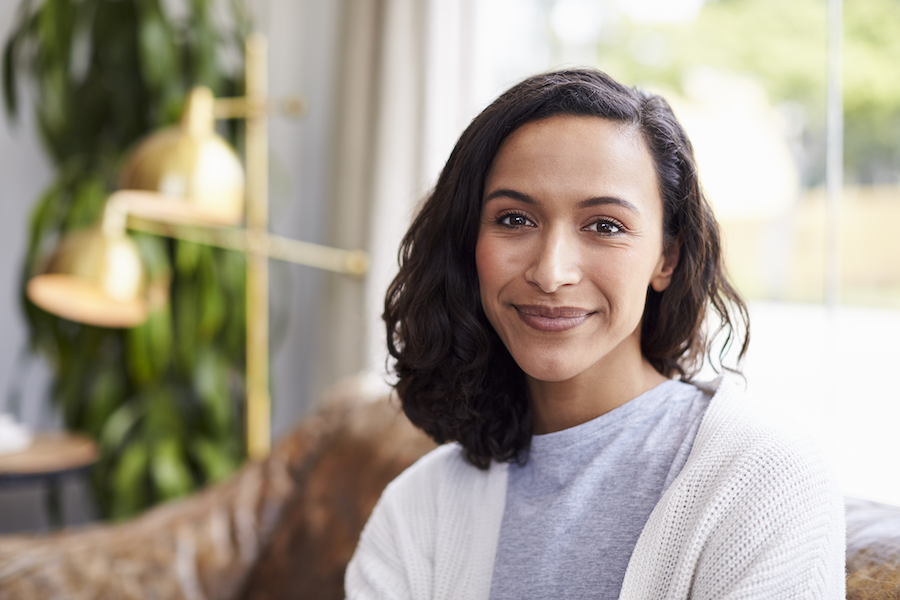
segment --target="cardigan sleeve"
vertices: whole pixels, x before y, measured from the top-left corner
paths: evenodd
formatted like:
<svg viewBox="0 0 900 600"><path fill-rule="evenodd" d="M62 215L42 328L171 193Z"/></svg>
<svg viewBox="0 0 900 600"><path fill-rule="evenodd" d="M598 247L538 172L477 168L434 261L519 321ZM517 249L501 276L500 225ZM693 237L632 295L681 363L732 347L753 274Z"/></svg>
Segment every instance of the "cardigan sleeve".
<svg viewBox="0 0 900 600"><path fill-rule="evenodd" d="M446 446L430 453L418 461L387 486L363 530L358 544L345 575L345 596L351 600L402 600L429 596L428 591L431 587L433 558L431 549L434 543L438 484L441 459L446 453Z"/></svg>
<svg viewBox="0 0 900 600"><path fill-rule="evenodd" d="M404 472L386 488L364 529L345 576L345 594L349 600L388 600L413 599L444 600L485 598L489 595L493 564L505 500L508 465L494 463L488 471L482 471L464 461L459 445L449 444L435 449Z"/></svg>
<svg viewBox="0 0 900 600"><path fill-rule="evenodd" d="M770 600L844 598L844 517L840 489L826 461L813 445L793 433L747 416L739 405L726 400L708 414L714 422L702 425L688 463L654 510L632 555L621 598L653 598L706 600L731 598Z"/></svg>
<svg viewBox="0 0 900 600"><path fill-rule="evenodd" d="M395 510L383 496L375 508L363 531L358 545L346 571L345 580L345 588L346 598L353 600L386 600L391 599L404 600L413 598L408 578L401 560L398 544L395 538Z"/></svg>
<svg viewBox="0 0 900 600"><path fill-rule="evenodd" d="M843 599L845 580L845 534L843 504L839 488L825 462L811 449L792 445L748 449L738 469L723 481L726 485L717 497L709 498L700 526L708 532L707 542L698 557L690 598L698 600L750 598L767 599Z"/></svg>

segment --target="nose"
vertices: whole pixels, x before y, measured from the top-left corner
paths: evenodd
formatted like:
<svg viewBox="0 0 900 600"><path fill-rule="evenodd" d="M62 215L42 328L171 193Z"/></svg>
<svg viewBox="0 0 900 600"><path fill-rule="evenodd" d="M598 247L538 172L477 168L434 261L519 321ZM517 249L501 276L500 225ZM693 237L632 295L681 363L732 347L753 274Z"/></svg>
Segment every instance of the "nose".
<svg viewBox="0 0 900 600"><path fill-rule="evenodd" d="M578 244L573 235L564 231L559 230L548 232L537 246L535 253L525 274L526 280L535 285L545 293L553 293L563 286L577 284L581 278Z"/></svg>

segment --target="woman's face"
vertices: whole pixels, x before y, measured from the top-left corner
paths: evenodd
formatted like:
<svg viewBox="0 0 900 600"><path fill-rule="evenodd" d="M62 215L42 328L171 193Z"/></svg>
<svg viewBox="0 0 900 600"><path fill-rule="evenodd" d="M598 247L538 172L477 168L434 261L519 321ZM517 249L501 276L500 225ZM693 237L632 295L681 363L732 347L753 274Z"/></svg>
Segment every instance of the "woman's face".
<svg viewBox="0 0 900 600"><path fill-rule="evenodd" d="M476 253L481 299L486 316L520 367L529 377L546 382L566 381L583 374L614 378L644 364L640 349L640 324L649 285L659 292L667 287L678 258L677 245L667 254L663 244L663 208L652 159L637 129L596 117L556 116L525 124L506 138L494 159L486 179Z"/></svg>

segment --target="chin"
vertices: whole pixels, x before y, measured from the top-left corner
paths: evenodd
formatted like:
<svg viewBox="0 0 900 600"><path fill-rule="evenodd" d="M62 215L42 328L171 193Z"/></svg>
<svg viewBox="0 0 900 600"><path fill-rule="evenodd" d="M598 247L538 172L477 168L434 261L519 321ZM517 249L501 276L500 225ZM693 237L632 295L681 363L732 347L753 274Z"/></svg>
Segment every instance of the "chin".
<svg viewBox="0 0 900 600"><path fill-rule="evenodd" d="M584 369L580 369L575 365L574 361L555 359L546 359L548 360L525 361L516 361L520 368L524 371L526 375L536 380L546 382L559 382L566 381L574 377Z"/></svg>

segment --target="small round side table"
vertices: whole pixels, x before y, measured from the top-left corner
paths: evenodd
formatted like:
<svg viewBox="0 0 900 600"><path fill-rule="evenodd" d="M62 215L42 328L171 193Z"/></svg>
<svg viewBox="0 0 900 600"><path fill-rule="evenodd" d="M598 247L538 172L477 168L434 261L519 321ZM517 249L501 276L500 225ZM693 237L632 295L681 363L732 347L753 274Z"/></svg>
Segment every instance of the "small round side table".
<svg viewBox="0 0 900 600"><path fill-rule="evenodd" d="M60 528L63 523L59 484L63 477L84 471L96 462L98 455L96 444L90 439L81 435L61 432L55 433L37 434L28 448L15 453L0 455L0 487L12 486L26 483L37 482L44 486L47 514L51 528Z"/></svg>

